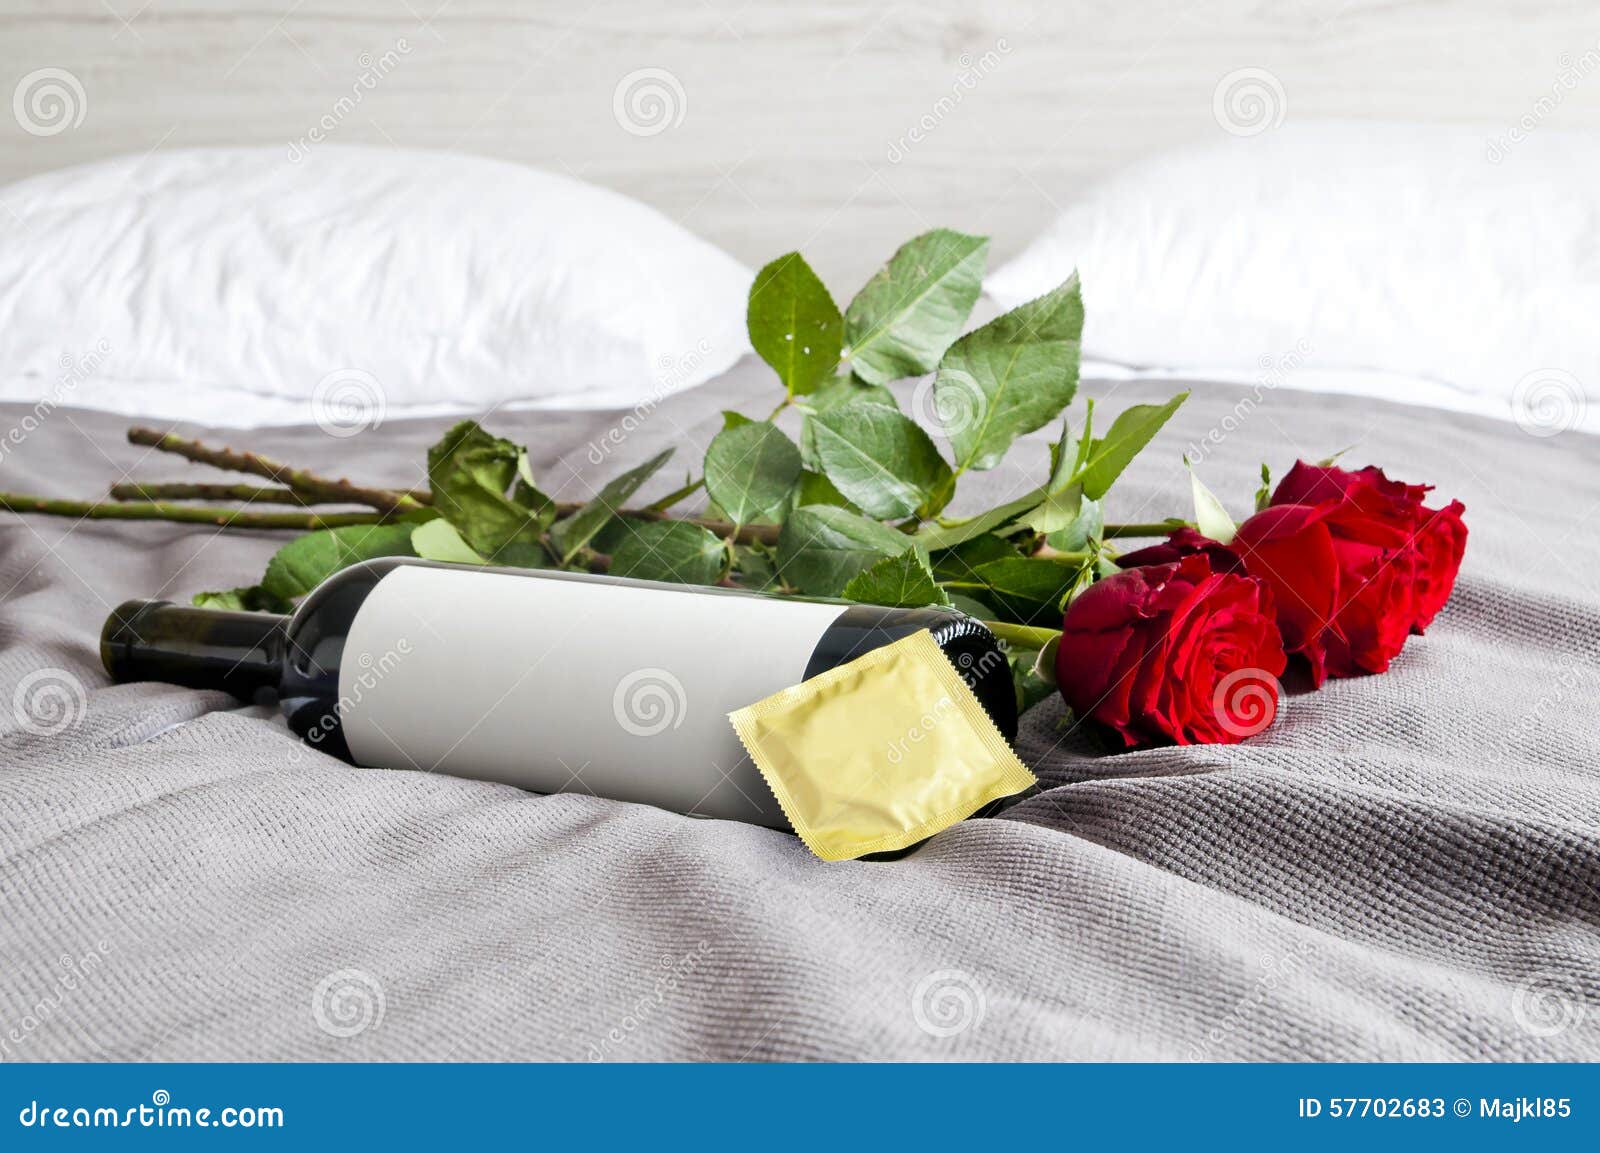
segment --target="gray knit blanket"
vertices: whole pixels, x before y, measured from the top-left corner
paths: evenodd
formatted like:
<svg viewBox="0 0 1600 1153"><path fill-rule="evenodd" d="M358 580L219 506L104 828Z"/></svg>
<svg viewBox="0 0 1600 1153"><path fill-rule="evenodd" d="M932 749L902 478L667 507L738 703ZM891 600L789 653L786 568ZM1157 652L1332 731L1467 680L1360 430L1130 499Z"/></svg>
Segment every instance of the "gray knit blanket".
<svg viewBox="0 0 1600 1153"><path fill-rule="evenodd" d="M803 1060L819 1059L1498 1060L1600 1058L1600 440L1355 399L1286 392L1203 386L1111 495L1113 520L1151 520L1187 510L1186 448L1236 511L1260 468L1338 451L1464 501L1472 537L1453 602L1387 673L1290 697L1276 726L1244 745L1112 753L1046 702L1025 716L1018 745L1047 788L996 818L968 820L896 861L821 863L788 834L576 795L543 796L434 774L357 769L299 746L268 708L162 685L111 686L98 665L96 634L120 600L250 584L281 538L167 524L0 517L0 1059ZM751 366L643 413L494 414L488 427L529 443L541 478L566 499L670 443L691 468L729 406L765 406L771 381ZM116 479L200 479L204 471L124 443L122 419L60 409L42 417L1 407L0 488L92 496ZM236 435L187 430L339 473L410 485L445 421L390 422L353 440L329 436L307 427ZM1043 432L991 473L972 477L959 510L1036 484L1047 465ZM1107 411L1169 393L1169 385L1088 385Z"/></svg>

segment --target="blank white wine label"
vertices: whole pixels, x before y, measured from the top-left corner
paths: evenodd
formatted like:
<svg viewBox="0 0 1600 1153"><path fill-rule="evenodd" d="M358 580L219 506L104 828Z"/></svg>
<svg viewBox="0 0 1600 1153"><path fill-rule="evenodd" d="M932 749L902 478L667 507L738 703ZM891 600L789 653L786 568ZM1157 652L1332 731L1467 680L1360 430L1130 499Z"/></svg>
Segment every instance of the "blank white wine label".
<svg viewBox="0 0 1600 1153"><path fill-rule="evenodd" d="M534 570L525 575L403 564L380 580L358 610L341 659L339 712L346 741L357 764L429 771L502 782L543 793L577 791L699 815L788 827L772 795L727 721L727 714L801 681L816 644L845 607L655 584L623 584Z"/></svg>

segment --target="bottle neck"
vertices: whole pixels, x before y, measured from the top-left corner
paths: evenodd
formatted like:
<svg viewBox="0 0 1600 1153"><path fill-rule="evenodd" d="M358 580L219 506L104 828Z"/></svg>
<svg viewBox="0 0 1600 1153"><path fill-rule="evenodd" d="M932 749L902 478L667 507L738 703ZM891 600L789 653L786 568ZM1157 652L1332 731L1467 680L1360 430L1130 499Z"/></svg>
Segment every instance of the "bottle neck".
<svg viewBox="0 0 1600 1153"><path fill-rule="evenodd" d="M197 688L222 689L244 700L254 699L262 689L277 689L281 680L289 616L195 608L162 601L135 600L122 604L108 617L100 639L103 666L116 682L157 681Z"/></svg>

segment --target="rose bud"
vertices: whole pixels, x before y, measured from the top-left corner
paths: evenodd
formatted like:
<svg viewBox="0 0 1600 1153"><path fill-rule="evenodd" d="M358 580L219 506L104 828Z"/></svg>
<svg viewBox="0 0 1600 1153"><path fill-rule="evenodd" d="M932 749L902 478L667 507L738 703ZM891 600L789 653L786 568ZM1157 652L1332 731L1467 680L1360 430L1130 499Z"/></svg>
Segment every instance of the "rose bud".
<svg viewBox="0 0 1600 1153"><path fill-rule="evenodd" d="M1128 746L1161 743L1235 743L1269 726L1276 715L1278 684L1286 659L1268 587L1248 576L1216 571L1205 551L1172 562L1127 569L1097 582L1073 600L1066 610L1055 666L1061 695L1080 717L1091 717L1117 731Z"/></svg>

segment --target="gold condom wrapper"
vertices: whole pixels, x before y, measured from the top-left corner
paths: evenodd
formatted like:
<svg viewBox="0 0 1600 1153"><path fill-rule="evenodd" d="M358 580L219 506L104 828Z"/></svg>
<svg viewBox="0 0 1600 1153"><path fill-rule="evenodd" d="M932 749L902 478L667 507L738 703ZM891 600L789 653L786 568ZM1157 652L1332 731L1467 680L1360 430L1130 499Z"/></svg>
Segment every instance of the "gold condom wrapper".
<svg viewBox="0 0 1600 1153"><path fill-rule="evenodd" d="M929 632L922 630L731 714L729 719L799 837L820 859L834 861L906 848L966 818L988 804L1037 784Z"/></svg>

